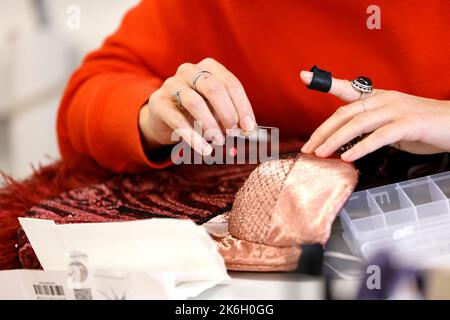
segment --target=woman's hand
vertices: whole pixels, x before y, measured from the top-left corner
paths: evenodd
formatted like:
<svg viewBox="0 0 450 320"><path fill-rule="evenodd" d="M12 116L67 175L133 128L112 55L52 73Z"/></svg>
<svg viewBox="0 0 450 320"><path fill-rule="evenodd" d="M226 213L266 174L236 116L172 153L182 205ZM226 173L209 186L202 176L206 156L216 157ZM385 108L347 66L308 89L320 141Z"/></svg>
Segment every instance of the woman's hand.
<svg viewBox="0 0 450 320"><path fill-rule="evenodd" d="M255 118L252 107L241 83L236 77L222 65L213 59L207 58L196 64L187 63L180 65L175 75L167 79L162 86L151 95L148 102L141 110L139 116L139 126L147 149L153 149L162 145L173 144L178 141L172 141L171 137L174 130L195 150L201 154L208 155L213 151L207 140L221 146L225 141L224 133L226 129L236 129L240 127L246 131L252 131L256 124ZM178 107L172 99L173 94L182 87L187 87L181 91L179 96L182 104L182 108ZM194 131L193 125L195 120L201 122L203 133ZM209 71L199 76L195 88L192 80L201 71Z"/></svg>
<svg viewBox="0 0 450 320"><path fill-rule="evenodd" d="M307 143L302 147L302 152L313 153L321 157L327 157L333 154L340 147L358 136L368 133L370 134L340 156L345 161L354 161L373 151L386 145L392 145L399 149L413 153L422 154L429 154L450 151L450 102L414 96L395 91L375 89L373 93L365 98L367 109L366 112L360 99L362 94L353 89L350 82L333 78L330 93L349 103L341 107L314 132ZM312 72L302 71L300 75L303 82L308 85L312 78Z"/></svg>

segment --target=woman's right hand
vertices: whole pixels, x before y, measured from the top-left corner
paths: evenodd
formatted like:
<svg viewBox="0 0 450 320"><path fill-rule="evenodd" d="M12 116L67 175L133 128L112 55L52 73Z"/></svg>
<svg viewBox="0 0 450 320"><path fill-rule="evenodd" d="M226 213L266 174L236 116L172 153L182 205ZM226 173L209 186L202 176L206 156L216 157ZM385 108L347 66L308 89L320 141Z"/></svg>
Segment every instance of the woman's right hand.
<svg viewBox="0 0 450 320"><path fill-rule="evenodd" d="M147 103L141 109L139 115L139 127L144 140L146 149L151 150L161 146L177 143L171 139L174 130L195 150L203 155L208 155L213 151L208 141L221 146L225 141L224 133L228 130L241 128L246 131L252 131L256 125L256 122L252 107L241 83L229 70L212 58L207 58L196 64L185 63L179 66L175 75L167 79L160 88L151 95ZM178 107L172 99L175 92L186 85L180 94L182 108ZM200 121L203 132L196 132L193 127L194 121ZM202 73L196 82L196 89L193 83L193 79L201 71L206 71L210 73Z"/></svg>

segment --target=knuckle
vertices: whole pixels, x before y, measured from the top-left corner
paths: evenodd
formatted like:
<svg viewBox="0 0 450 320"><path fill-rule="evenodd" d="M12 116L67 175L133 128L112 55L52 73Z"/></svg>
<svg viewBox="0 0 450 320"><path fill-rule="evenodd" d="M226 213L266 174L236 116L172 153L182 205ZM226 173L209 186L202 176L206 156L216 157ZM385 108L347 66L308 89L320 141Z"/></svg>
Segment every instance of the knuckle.
<svg viewBox="0 0 450 320"><path fill-rule="evenodd" d="M161 91L161 89L157 89L151 96L150 95L149 102L155 105L159 105L164 99L163 95Z"/></svg>
<svg viewBox="0 0 450 320"><path fill-rule="evenodd" d="M143 119L145 115L148 115L149 109L147 105L143 107L139 110L139 114L138 119L140 125L143 121Z"/></svg>
<svg viewBox="0 0 450 320"><path fill-rule="evenodd" d="M184 74L189 70L191 69L192 65L191 63L184 63L180 65L177 69L177 73L180 74Z"/></svg>
<svg viewBox="0 0 450 320"><path fill-rule="evenodd" d="M216 60L210 57L207 57L200 61L201 64L211 64L216 63Z"/></svg>
<svg viewBox="0 0 450 320"><path fill-rule="evenodd" d="M163 84L163 87L169 88L173 86L175 83L176 82L174 77L170 77L166 79Z"/></svg>

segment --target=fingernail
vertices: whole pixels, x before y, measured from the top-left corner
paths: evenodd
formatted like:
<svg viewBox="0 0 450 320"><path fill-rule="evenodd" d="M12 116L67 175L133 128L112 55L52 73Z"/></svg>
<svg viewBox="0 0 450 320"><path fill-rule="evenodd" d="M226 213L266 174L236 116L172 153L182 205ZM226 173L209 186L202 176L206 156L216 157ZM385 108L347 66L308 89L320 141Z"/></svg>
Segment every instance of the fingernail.
<svg viewBox="0 0 450 320"><path fill-rule="evenodd" d="M218 134L212 137L213 141L212 142L216 145L220 146L224 145L225 141L225 138L223 134Z"/></svg>
<svg viewBox="0 0 450 320"><path fill-rule="evenodd" d="M250 116L246 116L243 120L243 129L246 131L252 131L254 128L255 124L253 120Z"/></svg>
<svg viewBox="0 0 450 320"><path fill-rule="evenodd" d="M326 144L322 144L322 145L318 147L315 151L316 154L320 155L324 154L328 147Z"/></svg>
<svg viewBox="0 0 450 320"><path fill-rule="evenodd" d="M304 153L309 153L310 151L311 142L309 139L304 145L301 150Z"/></svg>
<svg viewBox="0 0 450 320"><path fill-rule="evenodd" d="M232 136L234 137L239 135L241 130L237 125L233 125L230 129L226 129L226 131L227 135Z"/></svg>
<svg viewBox="0 0 450 320"><path fill-rule="evenodd" d="M208 144L204 144L202 150L202 154L205 156L207 156L211 154L212 152L212 147Z"/></svg>
<svg viewBox="0 0 450 320"><path fill-rule="evenodd" d="M312 81L313 75L313 73L308 71L301 71L300 74L301 79L307 84L308 84Z"/></svg>
<svg viewBox="0 0 450 320"><path fill-rule="evenodd" d="M353 161L352 157L354 154L354 150L352 149L350 149L348 150L341 155L341 159L345 161Z"/></svg>

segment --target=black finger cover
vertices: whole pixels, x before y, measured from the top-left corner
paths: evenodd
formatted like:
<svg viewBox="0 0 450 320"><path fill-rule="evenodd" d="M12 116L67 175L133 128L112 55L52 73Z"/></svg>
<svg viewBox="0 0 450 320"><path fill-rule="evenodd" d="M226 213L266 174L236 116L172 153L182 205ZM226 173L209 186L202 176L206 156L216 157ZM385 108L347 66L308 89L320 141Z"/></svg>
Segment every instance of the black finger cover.
<svg viewBox="0 0 450 320"><path fill-rule="evenodd" d="M329 92L330 89L332 84L332 76L331 72L324 70L319 69L318 67L314 65L311 69L310 71L313 72L313 77L311 82L307 87L310 89L319 91L324 92Z"/></svg>

